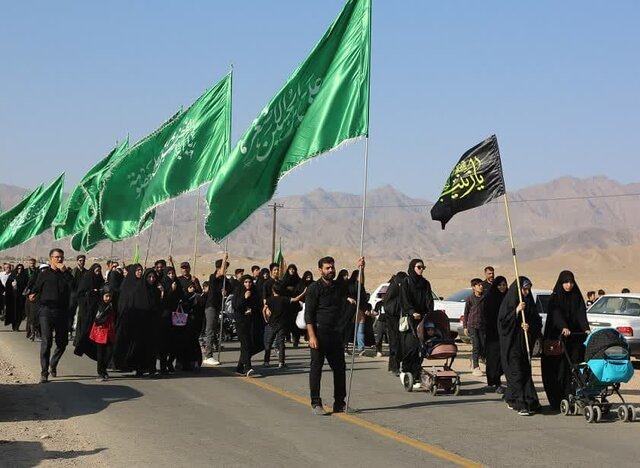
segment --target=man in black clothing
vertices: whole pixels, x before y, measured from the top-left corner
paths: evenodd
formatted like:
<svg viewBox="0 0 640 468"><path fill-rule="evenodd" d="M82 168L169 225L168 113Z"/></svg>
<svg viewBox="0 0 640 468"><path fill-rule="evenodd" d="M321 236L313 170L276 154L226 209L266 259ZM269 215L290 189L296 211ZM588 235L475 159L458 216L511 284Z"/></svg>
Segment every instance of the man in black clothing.
<svg viewBox="0 0 640 468"><path fill-rule="evenodd" d="M310 373L309 378L311 403L313 414L318 415L326 415L320 395L322 368L326 359L333 372L334 384L334 412L345 412L346 387L345 364L341 325L341 317L345 312L345 308L348 302L355 305L356 300L348 296L348 288L341 286L334 282L335 274L335 260L331 257L324 257L318 261L321 278L308 287L305 297L305 320L307 327L311 357ZM365 261L361 257L358 261L358 267L364 271Z"/></svg>
<svg viewBox="0 0 640 468"><path fill-rule="evenodd" d="M217 259L215 265L216 271L210 275L209 282L209 289L205 305L205 336L205 359L202 364L214 366L221 364L213 356L213 354L219 344L217 339L219 332L219 315L221 311L223 297L225 297L228 286L226 283L226 269L229 265L227 252L222 259Z"/></svg>
<svg viewBox="0 0 640 468"><path fill-rule="evenodd" d="M495 270L493 266L486 266L484 269L485 280L483 281L482 282L484 290L484 294L487 294L489 290L490 290L494 280L495 276Z"/></svg>
<svg viewBox="0 0 640 468"><path fill-rule="evenodd" d="M197 277L191 275L191 270L190 263L185 261L180 264L181 274L178 278L179 283L185 293L188 293L189 286L193 286L196 294L202 294L202 288L199 281Z"/></svg>
<svg viewBox="0 0 640 468"><path fill-rule="evenodd" d="M55 248L49 252L50 261L48 268L44 269L38 274L33 288L31 292L37 301L39 308L39 316L42 339L40 352L41 370L41 383L48 383L49 371L53 377L57 377L57 367L61 357L68 343L68 315L72 277L64 263L64 253L61 249ZM56 348L51 358L51 350L55 332Z"/></svg>
<svg viewBox="0 0 640 468"><path fill-rule="evenodd" d="M77 256L77 266L71 271L72 278L69 309L69 328L70 334L73 333L73 326L78 306L77 291L81 277L87 269L85 268L86 256L81 254Z"/></svg>

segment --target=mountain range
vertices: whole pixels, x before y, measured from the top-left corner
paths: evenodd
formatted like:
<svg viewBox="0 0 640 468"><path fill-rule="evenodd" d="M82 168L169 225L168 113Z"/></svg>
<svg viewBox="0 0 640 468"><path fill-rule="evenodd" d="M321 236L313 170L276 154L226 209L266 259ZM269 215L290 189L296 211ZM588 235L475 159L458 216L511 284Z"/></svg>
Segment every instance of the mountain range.
<svg viewBox="0 0 640 468"><path fill-rule="evenodd" d="M628 246L640 243L640 183L622 184L603 176L587 178L562 177L547 183L531 186L509 194L513 230L518 256L525 261L573 251ZM365 233L365 251L368 256L383 259L402 260L418 256L429 258L445 258L452 261L505 259L511 252L504 206L502 199L476 209L457 214L443 230L430 216L431 201L409 197L391 186L387 185L368 191ZM303 252L309 254L336 251L358 251L360 238L362 203L360 195L327 191L318 188L303 195L278 198L271 201L284 205L277 211L277 237L282 239L284 253ZM230 251L247 258L267 258L271 255L272 210L266 205L253 214L242 226L229 236ZM191 194L177 198L172 253L179 256L192 255L196 230L195 221L197 197ZM169 250L173 201L159 207L151 238L151 256L167 255ZM215 253L223 249L207 237L202 228L207 209L202 197L200 207L198 255ZM0 184L0 205L7 210L20 200L27 190L19 187ZM112 246L110 242L103 242L91 253L96 256L110 255L111 248L118 257L124 251L128 257L133 249L134 240L129 240ZM38 252L41 256L50 245L58 245L69 250L69 240L53 242L49 230L22 248L27 251L38 245ZM150 233L150 229L139 237L141 252L145 250Z"/></svg>

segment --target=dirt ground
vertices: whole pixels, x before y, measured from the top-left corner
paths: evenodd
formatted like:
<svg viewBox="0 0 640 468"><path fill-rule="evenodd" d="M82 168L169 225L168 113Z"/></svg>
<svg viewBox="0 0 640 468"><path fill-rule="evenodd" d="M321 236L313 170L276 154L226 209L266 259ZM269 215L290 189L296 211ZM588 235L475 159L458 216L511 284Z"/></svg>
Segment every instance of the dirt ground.
<svg viewBox="0 0 640 468"><path fill-rule="evenodd" d="M13 366L10 351L0 345L0 466L9 468L44 467L103 467L108 465L101 453L104 449L99 447L85 434L80 434L72 421L66 419L59 407L47 396L45 386L38 383L38 376L32 375L28 370Z"/></svg>

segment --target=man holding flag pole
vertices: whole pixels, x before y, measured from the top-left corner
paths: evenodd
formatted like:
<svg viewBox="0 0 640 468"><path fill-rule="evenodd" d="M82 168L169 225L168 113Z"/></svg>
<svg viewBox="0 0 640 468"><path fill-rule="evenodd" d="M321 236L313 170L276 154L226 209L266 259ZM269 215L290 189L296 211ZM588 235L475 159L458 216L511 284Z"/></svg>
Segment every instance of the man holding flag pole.
<svg viewBox="0 0 640 468"><path fill-rule="evenodd" d="M528 415L540 407L531 376L531 350L530 343L541 331L541 320L533 304L531 293L532 282L527 278L519 275L508 202L497 140L497 136L493 135L463 154L451 173L436 204L431 209L432 219L440 221L444 230L446 223L457 213L483 205L503 195L516 279L510 288L501 306L498 322L500 338L502 364L507 381L507 388L504 398L510 408L517 410L522 415Z"/></svg>

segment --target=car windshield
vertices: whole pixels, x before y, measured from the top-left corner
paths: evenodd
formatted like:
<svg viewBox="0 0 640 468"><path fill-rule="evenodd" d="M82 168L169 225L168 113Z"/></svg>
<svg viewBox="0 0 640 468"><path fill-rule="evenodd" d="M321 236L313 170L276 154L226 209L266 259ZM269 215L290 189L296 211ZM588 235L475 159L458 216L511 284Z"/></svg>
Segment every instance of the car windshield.
<svg viewBox="0 0 640 468"><path fill-rule="evenodd" d="M455 293L445 299L446 301L459 302L464 302L468 298L471 293L471 289L470 288L466 288Z"/></svg>
<svg viewBox="0 0 640 468"><path fill-rule="evenodd" d="M379 291L378 290L377 296L378 298L382 298L386 294L388 287L386 284L384 287L383 285Z"/></svg>
<svg viewBox="0 0 640 468"><path fill-rule="evenodd" d="M596 314L622 315L627 316L640 316L640 298L611 296L609 297L603 297L598 300L589 308L588 312Z"/></svg>

